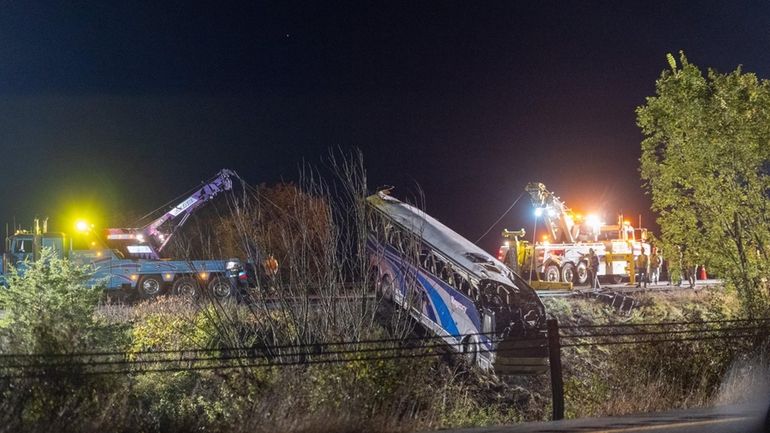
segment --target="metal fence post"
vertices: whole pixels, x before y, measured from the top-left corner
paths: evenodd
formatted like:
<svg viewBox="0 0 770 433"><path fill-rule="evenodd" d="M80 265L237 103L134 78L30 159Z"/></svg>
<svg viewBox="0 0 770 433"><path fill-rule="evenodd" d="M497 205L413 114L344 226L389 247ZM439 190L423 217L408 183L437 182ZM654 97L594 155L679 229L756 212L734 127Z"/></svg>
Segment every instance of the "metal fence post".
<svg viewBox="0 0 770 433"><path fill-rule="evenodd" d="M564 419L564 395L560 349L559 328L557 319L549 319L547 322L547 329L549 352L549 360L552 391L553 420L560 420Z"/></svg>

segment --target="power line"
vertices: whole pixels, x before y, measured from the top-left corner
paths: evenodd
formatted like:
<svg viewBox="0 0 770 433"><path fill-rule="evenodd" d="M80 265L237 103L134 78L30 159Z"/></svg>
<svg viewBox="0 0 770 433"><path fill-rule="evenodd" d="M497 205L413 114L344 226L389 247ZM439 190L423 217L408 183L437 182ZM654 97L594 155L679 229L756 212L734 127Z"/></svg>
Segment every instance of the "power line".
<svg viewBox="0 0 770 433"><path fill-rule="evenodd" d="M11 358L50 357L50 358L65 357L114 356L156 354L201 353L224 351L253 350L257 349L266 350L325 347L330 346L340 346L366 344L394 343L411 341L440 340L447 338L455 338L460 339L475 336L494 336L499 334L491 332L481 332L479 333L455 334L397 338L390 338L333 342L306 343L269 346L244 346L209 348L176 349L125 351L80 352L66 353L33 353L29 354L11 353L0 354L0 359ZM521 340L535 340L541 339L545 337L525 337Z"/></svg>
<svg viewBox="0 0 770 433"><path fill-rule="evenodd" d="M630 327L661 326L688 325L694 325L718 323L754 322L770 322L770 318L758 318L754 319L729 319L721 320L699 321L658 322L656 323L631 323L609 324L583 325L579 325L559 326L560 329L571 329L594 328Z"/></svg>
<svg viewBox="0 0 770 433"><path fill-rule="evenodd" d="M566 344L560 346L562 347L576 347L599 346L614 345L645 344L654 343L677 342L699 341L708 340L734 338L745 338L770 336L770 333L764 333L747 334L731 335L724 335L710 336L692 337L665 339L633 340L635 341L610 341L598 342L578 343Z"/></svg>
<svg viewBox="0 0 770 433"><path fill-rule="evenodd" d="M251 360L261 357L267 357L267 354L254 352L245 354L211 357L146 359L132 360L119 360L55 363L15 364L0 366L3 369L40 368L69 368L76 367L117 366L126 367L136 365L173 363L195 363L209 361L218 362L244 360ZM455 344L439 344L420 346L405 346L369 348L320 352L294 352L277 354L282 357L296 357L300 356L323 357L383 352L428 350L438 348L449 348ZM626 344L642 344L672 342L696 341L731 338L741 338L765 336L769 333L718 335L665 339L650 339L627 341L607 341L565 344L561 347L573 347L596 346ZM366 360L370 358L344 358L346 359L304 360L292 362L281 361L264 363L265 366L298 365L320 361L329 362L346 362L358 360ZM660 332L650 333L610 334L593 335L593 337L615 337L666 334ZM732 332L750 330L769 330L759 327L739 327L735 328L724 328L711 331L722 332ZM462 352L458 351L449 353L453 355L465 353L496 352L496 348ZM400 356L374 357L370 359L395 359L399 357L409 357L413 355L398 355ZM221 366L195 366L195 368L217 368ZM251 348L240 351L249 352L255 350ZM186 370L194 366L190 366L179 369ZM240 364L239 366L248 366L252 364ZM432 355L438 356L445 353L437 353ZM122 355L132 355L129 351ZM592 337L590 336L573 336L577 337ZM675 333L683 331L672 331ZM291 348L301 348L297 346Z"/></svg>
<svg viewBox="0 0 770 433"><path fill-rule="evenodd" d="M362 361L370 361L404 359L423 358L427 357L467 355L480 353L482 351L476 350L460 353L461 352L448 353L427 353L411 355L393 355L340 359L322 359L272 363L268 362L206 366L172 367L151 368L135 370L121 370L78 372L78 376L140 373L163 372L177 372L211 370L239 368L253 368L276 367L342 363ZM0 376L0 380L51 376L53 373L41 373L43 374L21 375L14 375Z"/></svg>
<svg viewBox="0 0 770 433"><path fill-rule="evenodd" d="M443 340L449 338L460 339L473 336L494 336L498 334L491 332L425 336L414 337L371 339L331 342L324 342L280 345L219 347L211 348L174 349L157 350L84 352L64 353L10 353L0 354L0 359L17 358L76 358L80 357L129 356L175 354L225 352L246 352L261 351L266 352L306 348L319 349L330 347L339 347L376 344L399 343L414 341L420 341ZM695 332L728 332L767 329L763 326L706 329L701 328L684 330L626 332L595 334L570 334L560 335L560 339L581 338L615 337L694 333ZM616 325L622 327L635 326L659 326L719 323L770 321L770 319L737 319L731 320L688 322L671 322L628 324ZM545 340L545 335L517 338L516 341L528 341ZM597 328L614 327L615 325L586 325L581 328ZM560 327L560 329L579 329L579 326ZM502 341L503 339L489 339L494 343ZM330 353L328 352L314 352L318 353ZM373 348L377 350L384 348Z"/></svg>
<svg viewBox="0 0 770 433"><path fill-rule="evenodd" d="M482 239L505 217L517 203L523 196L526 192L522 192L513 202L505 212L486 230L474 243L478 243Z"/></svg>
<svg viewBox="0 0 770 433"><path fill-rule="evenodd" d="M768 330L770 327L766 326L750 326L748 327L718 328L714 329L706 329L702 328L683 330L661 331L642 331L638 332L614 333L584 334L576 334L560 335L561 339L582 338L615 337L636 336L681 334L686 334L700 332L712 333L715 332L729 332L751 330Z"/></svg>
<svg viewBox="0 0 770 433"><path fill-rule="evenodd" d="M440 343L420 346L410 346L384 347L318 352L297 352L269 354L265 353L249 353L238 355L227 355L203 357L144 359L129 360L125 359L122 360L71 362L37 363L23 364L25 363L5 364L0 364L0 369L31 368L68 367L86 367L108 365L125 365L182 362L225 361L231 360L265 358L275 357L320 356L341 355L365 353L372 353L399 350L413 351L422 349L445 348L450 345ZM246 349L242 352L249 352Z"/></svg>

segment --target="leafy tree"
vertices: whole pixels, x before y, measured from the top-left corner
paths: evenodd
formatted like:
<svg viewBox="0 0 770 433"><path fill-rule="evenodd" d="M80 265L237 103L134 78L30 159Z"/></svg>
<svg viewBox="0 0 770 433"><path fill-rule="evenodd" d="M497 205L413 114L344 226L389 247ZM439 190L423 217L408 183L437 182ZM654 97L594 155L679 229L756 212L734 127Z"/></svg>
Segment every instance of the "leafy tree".
<svg viewBox="0 0 770 433"><path fill-rule="evenodd" d="M0 333L7 342L6 349L16 352L39 353L66 353L95 348L100 332L94 310L102 295L103 287L99 285L93 286L87 283L92 273L87 266L79 266L65 259L58 258L52 251L45 249L38 261L26 263L25 270L22 274L13 270L8 277L8 287L0 291L0 305L5 311L4 317L0 320Z"/></svg>
<svg viewBox="0 0 770 433"><path fill-rule="evenodd" d="M664 251L674 267L678 266L680 249L684 263L704 264L726 278L729 284L738 290L748 314L759 314L765 309L769 297L767 279L770 268L770 199L770 83L738 68L732 72L725 74L709 69L705 74L680 52L680 66L669 53L668 59L672 69L663 71L656 83L656 95L647 98L645 105L637 108L637 121L645 137L642 142L641 175L645 186L652 197L653 210L658 212Z"/></svg>
<svg viewBox="0 0 770 433"><path fill-rule="evenodd" d="M24 273L12 271L7 279L8 287L0 287L0 308L5 311L0 323L0 353L43 354L69 354L114 349L127 340L121 325L109 325L95 315L95 309L102 294L103 287L89 284L91 273L90 269L59 258L49 249L44 249L38 261L26 263ZM56 367L59 358L46 356L22 360L30 368L16 368L9 371L14 378L4 377L0 382L0 424L18 431L23 426L43 429L53 426L61 430L78 431L80 425L97 419L101 409L98 402L122 386L117 377L81 375L79 366ZM11 364L17 363L23 358L9 358Z"/></svg>

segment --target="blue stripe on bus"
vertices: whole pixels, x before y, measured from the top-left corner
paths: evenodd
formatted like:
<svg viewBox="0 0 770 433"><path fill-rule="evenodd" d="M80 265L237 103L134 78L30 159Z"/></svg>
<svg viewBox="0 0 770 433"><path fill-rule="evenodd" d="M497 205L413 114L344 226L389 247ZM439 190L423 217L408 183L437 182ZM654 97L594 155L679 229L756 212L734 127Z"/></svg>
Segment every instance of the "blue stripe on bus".
<svg viewBox="0 0 770 433"><path fill-rule="evenodd" d="M434 322L437 322L436 312L434 307L432 303L429 303L426 307L426 313L429 319ZM429 279L428 281L429 285L431 282ZM428 291L427 287L425 290ZM418 272L420 272L419 269ZM427 276L430 277L430 275Z"/></svg>
<svg viewBox="0 0 770 433"><path fill-rule="evenodd" d="M418 273L417 278L426 290L431 300L433 305L437 312L443 329L452 335L460 335L451 313L447 307L443 299L434 288L422 275Z"/></svg>
<svg viewBox="0 0 770 433"><path fill-rule="evenodd" d="M451 335L461 335L450 310L443 299L432 284L423 276L423 272L411 264L405 264L401 258L390 248L386 246L385 251L385 258L393 273L398 280L398 288L405 297L408 291L406 279L404 277L404 273L400 271L401 266L405 265L414 270L418 280L427 293L439 317L440 324L445 331ZM475 327L479 330L480 322L479 317L474 317L466 312L464 313ZM450 298L454 289L441 281L436 281L447 293ZM434 312L430 311L431 320L437 323ZM475 306L471 305L471 306L475 312Z"/></svg>

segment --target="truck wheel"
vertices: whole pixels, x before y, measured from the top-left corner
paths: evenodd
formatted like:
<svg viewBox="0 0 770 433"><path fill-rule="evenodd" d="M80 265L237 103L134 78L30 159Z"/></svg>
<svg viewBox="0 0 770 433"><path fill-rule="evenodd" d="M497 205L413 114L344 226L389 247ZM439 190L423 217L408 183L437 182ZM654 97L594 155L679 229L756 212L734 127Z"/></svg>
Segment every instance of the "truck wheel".
<svg viewBox="0 0 770 433"><path fill-rule="evenodd" d="M217 276L217 277L212 278L208 285L209 289L214 296L219 299L225 299L231 297L235 295L235 289L231 283L225 278Z"/></svg>
<svg viewBox="0 0 770 433"><path fill-rule="evenodd" d="M574 265L571 263L565 263L561 270L561 275L562 281L567 283L575 281L576 274Z"/></svg>
<svg viewBox="0 0 770 433"><path fill-rule="evenodd" d="M145 276L138 282L137 287L138 294L143 298L147 299L155 297L162 294L163 288L163 282L161 276L150 275L149 276Z"/></svg>
<svg viewBox="0 0 770 433"><path fill-rule="evenodd" d="M174 282L172 288L172 292L176 295L192 298L198 295L199 289L199 284L194 278L187 276L178 279Z"/></svg>
<svg viewBox="0 0 770 433"><path fill-rule="evenodd" d="M551 264L545 267L544 276L545 281L552 282L558 282L560 279L560 270L558 266L554 264Z"/></svg>
<svg viewBox="0 0 770 433"><path fill-rule="evenodd" d="M579 262L576 268L575 277L575 283L578 285L585 285L589 282L588 267L585 262Z"/></svg>

